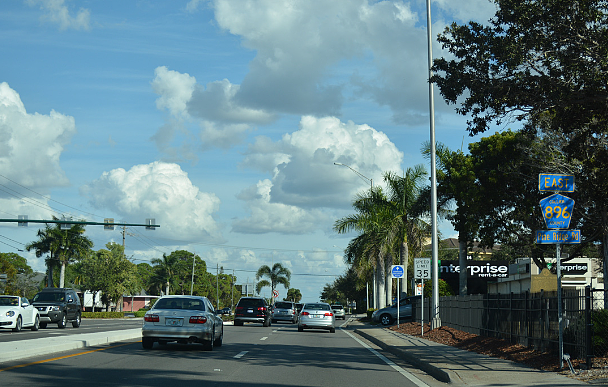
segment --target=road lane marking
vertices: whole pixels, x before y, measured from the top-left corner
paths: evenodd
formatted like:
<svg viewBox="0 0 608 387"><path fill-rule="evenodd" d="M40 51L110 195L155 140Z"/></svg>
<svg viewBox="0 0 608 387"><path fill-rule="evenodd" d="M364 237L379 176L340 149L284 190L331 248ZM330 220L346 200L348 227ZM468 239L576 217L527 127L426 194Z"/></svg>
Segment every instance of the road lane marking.
<svg viewBox="0 0 608 387"><path fill-rule="evenodd" d="M132 342L122 344L105 347L78 353L59 357L52 358L34 362L23 364L13 366L2 369L0 369L0 372L11 370L39 364L65 359L73 357L92 353L105 350L107 349L121 347L121 346L130 345L134 343Z"/></svg>
<svg viewBox="0 0 608 387"><path fill-rule="evenodd" d="M380 353L375 350L365 343L353 335L349 332L340 328L344 332L356 341L365 348L381 359L387 364L404 376L418 387L428 387L428 385L417 378L412 374L400 367Z"/></svg>
<svg viewBox="0 0 608 387"><path fill-rule="evenodd" d="M235 356L234 357L235 359L239 359L245 355L245 354L249 352L247 351L243 351L241 352Z"/></svg>
<svg viewBox="0 0 608 387"><path fill-rule="evenodd" d="M267 337L263 337L259 340L262 341L263 341L269 338Z"/></svg>

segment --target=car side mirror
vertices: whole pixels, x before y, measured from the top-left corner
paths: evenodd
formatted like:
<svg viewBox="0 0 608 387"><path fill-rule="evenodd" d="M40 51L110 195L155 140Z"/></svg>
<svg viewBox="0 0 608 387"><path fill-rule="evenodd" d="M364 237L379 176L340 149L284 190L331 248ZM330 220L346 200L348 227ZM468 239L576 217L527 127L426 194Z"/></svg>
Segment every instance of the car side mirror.
<svg viewBox="0 0 608 387"><path fill-rule="evenodd" d="M24 301L21 305L21 307L25 308L29 306L29 303L25 302Z"/></svg>

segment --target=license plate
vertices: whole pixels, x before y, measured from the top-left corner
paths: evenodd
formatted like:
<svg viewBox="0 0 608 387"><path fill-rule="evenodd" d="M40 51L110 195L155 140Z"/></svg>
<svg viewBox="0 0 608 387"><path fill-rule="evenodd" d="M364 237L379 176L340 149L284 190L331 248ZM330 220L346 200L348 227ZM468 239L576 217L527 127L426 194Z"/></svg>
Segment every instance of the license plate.
<svg viewBox="0 0 608 387"><path fill-rule="evenodd" d="M166 318L165 321L165 325L168 326L182 326L183 324L183 320L180 318Z"/></svg>
<svg viewBox="0 0 608 387"><path fill-rule="evenodd" d="M248 308L247 313L253 313L253 309L249 309Z"/></svg>
<svg viewBox="0 0 608 387"><path fill-rule="evenodd" d="M320 318L324 316L321 315L313 315L313 318Z"/></svg>

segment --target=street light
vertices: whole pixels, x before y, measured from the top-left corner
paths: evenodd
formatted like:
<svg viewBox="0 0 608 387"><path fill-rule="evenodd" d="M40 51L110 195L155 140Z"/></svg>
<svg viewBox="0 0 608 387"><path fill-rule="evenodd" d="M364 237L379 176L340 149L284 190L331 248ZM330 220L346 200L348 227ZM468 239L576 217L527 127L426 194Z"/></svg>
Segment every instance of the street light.
<svg viewBox="0 0 608 387"><path fill-rule="evenodd" d="M342 163L338 163L334 162L334 165L347 167L361 178L370 183L371 188L373 188L373 179L367 177L359 172L348 165Z"/></svg>
<svg viewBox="0 0 608 387"><path fill-rule="evenodd" d="M334 165L347 167L361 178L365 180L370 182L370 188L373 189L373 179L367 177L359 172L348 165L342 163L338 163L334 162ZM378 294L376 287L376 269L374 269L373 278L373 306L376 310L376 297ZM369 311L369 282L366 285L366 307Z"/></svg>

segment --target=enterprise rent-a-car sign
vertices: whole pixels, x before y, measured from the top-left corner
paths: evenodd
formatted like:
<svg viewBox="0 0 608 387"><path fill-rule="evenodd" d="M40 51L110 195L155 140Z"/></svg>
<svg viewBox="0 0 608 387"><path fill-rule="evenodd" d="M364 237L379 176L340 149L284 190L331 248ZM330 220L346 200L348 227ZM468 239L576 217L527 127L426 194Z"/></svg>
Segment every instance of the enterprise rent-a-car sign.
<svg viewBox="0 0 608 387"><path fill-rule="evenodd" d="M487 292L487 281L495 281L500 278L508 278L509 274L509 265L507 261L467 261L467 286L469 294L482 294ZM441 260L439 277L447 282L451 287L455 294L458 294L459 288L459 279L460 267L458 261L447 261Z"/></svg>

